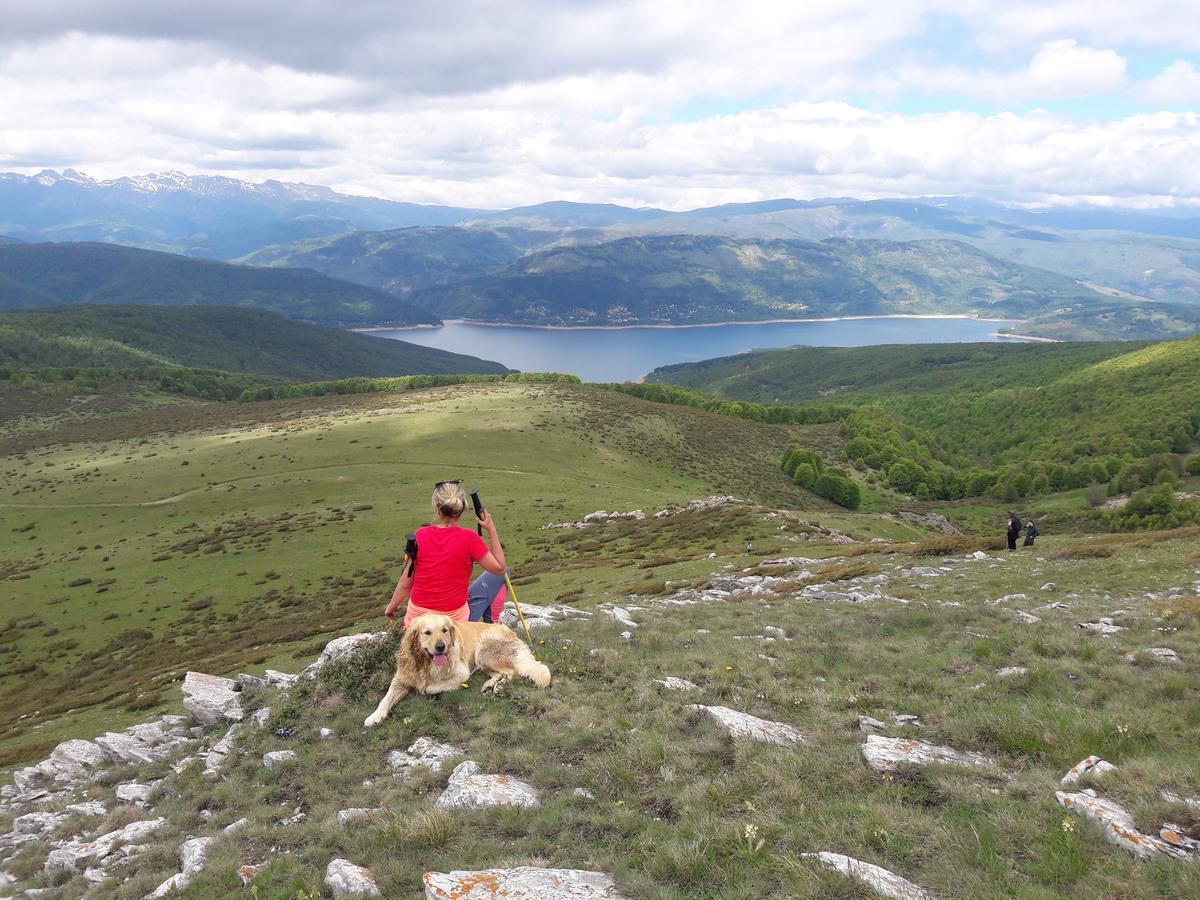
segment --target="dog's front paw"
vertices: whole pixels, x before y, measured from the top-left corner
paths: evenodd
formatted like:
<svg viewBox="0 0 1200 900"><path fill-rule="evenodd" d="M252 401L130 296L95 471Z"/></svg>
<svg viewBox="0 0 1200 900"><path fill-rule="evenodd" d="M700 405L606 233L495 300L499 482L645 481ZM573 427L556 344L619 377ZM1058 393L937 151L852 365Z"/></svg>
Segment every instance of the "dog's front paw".
<svg viewBox="0 0 1200 900"><path fill-rule="evenodd" d="M382 722L385 716L377 711L365 719L364 724L365 727L372 727Z"/></svg>
<svg viewBox="0 0 1200 900"><path fill-rule="evenodd" d="M505 683L509 680L508 676L498 674L489 679L481 688L481 693L489 693L498 694Z"/></svg>

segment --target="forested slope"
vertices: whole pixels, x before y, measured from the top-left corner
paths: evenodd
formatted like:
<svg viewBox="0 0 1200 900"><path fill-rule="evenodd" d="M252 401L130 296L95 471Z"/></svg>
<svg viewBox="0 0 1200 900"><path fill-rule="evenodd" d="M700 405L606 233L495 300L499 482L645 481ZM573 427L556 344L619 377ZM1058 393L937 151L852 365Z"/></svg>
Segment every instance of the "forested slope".
<svg viewBox="0 0 1200 900"><path fill-rule="evenodd" d="M523 256L499 273L414 292L413 302L442 316L536 324L709 323L726 321L908 313L953 313L1022 318L1065 303L1100 299L1100 295L1064 276L1007 262L957 241L750 240L700 235L629 237L603 243L558 246Z"/></svg>
<svg viewBox="0 0 1200 900"><path fill-rule="evenodd" d="M0 366L11 369L117 367L169 365L306 380L366 376L454 373L502 373L508 371L502 364L407 343L293 321L267 311L223 307L78 306L0 313Z"/></svg>
<svg viewBox="0 0 1200 900"><path fill-rule="evenodd" d="M1195 464L1188 459L1200 430L1200 338L1150 344L1104 345L885 347L844 350L787 349L671 367L651 373L648 380L681 384L754 404L810 401L793 414L796 421L840 421L845 435L844 459L899 491L943 499L991 494L1009 499L1091 484L1106 484L1110 492L1132 491L1151 484L1171 481ZM656 391L653 383L641 389L649 395Z"/></svg>
<svg viewBox="0 0 1200 900"><path fill-rule="evenodd" d="M332 279L311 270L261 268L194 259L172 254L104 244L78 243L46 243L0 245L0 310L84 304L130 304L164 306L224 305L266 309L293 318L329 324L434 324L438 319L398 298L375 289Z"/></svg>

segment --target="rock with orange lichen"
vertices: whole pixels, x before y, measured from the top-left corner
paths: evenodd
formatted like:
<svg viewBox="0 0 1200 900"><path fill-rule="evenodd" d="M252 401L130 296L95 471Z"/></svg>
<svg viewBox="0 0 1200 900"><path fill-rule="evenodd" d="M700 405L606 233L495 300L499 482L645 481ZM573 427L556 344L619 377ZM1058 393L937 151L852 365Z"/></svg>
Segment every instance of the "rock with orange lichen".
<svg viewBox="0 0 1200 900"><path fill-rule="evenodd" d="M438 798L436 805L442 809L463 808L479 808L502 805L535 808L540 806L537 790L527 783L506 775L480 773L478 764L472 761L465 761L454 769L446 789Z"/></svg>
<svg viewBox="0 0 1200 900"><path fill-rule="evenodd" d="M520 867L512 869L496 869L476 871L429 872L424 875L426 900L495 900L500 897L509 900L620 900L623 896L610 876L594 871L532 867Z"/></svg>
<svg viewBox="0 0 1200 900"><path fill-rule="evenodd" d="M1117 803L1097 795L1095 791L1089 789L1078 793L1055 791L1056 798L1063 807L1095 820L1101 824L1106 839L1115 845L1127 850L1142 859L1152 859L1164 856L1183 859L1196 857L1196 851L1184 844L1177 833L1164 829L1165 834L1162 838L1142 833L1135 826L1131 815Z"/></svg>
<svg viewBox="0 0 1200 900"><path fill-rule="evenodd" d="M861 748L862 755L872 769L881 772L893 772L901 765L949 764L994 769L998 769L995 760L981 754L930 744L923 741L874 735L869 735Z"/></svg>
<svg viewBox="0 0 1200 900"><path fill-rule="evenodd" d="M333 859L326 868L325 884L330 890L336 900L346 897L358 897L365 896L378 897L382 896L370 869L358 866L344 859Z"/></svg>

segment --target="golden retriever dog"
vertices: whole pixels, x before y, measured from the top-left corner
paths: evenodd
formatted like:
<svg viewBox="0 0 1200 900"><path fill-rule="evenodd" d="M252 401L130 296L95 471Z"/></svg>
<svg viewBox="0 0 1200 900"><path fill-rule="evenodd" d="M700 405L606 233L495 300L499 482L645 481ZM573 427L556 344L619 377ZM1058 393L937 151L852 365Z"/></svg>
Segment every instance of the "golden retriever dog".
<svg viewBox="0 0 1200 900"><path fill-rule="evenodd" d="M537 661L529 647L507 626L480 622L457 622L442 614L427 614L414 619L405 633L396 655L396 672L387 692L376 709L363 723L368 727L377 725L385 719L395 704L413 692L433 694L460 688L473 672L481 670L493 676L480 688L482 692L494 692L501 684L517 675L527 677L539 688L546 688L551 682L551 673L547 666Z"/></svg>

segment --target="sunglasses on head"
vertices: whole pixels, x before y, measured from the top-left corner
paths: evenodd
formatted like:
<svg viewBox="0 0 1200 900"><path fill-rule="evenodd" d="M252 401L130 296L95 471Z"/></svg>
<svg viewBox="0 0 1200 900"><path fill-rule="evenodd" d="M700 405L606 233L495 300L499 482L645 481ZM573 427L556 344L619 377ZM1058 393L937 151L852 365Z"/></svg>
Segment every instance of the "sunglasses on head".
<svg viewBox="0 0 1200 900"><path fill-rule="evenodd" d="M455 479L449 480L441 481L435 484L435 490L447 485L460 485L463 483L462 479Z"/></svg>

